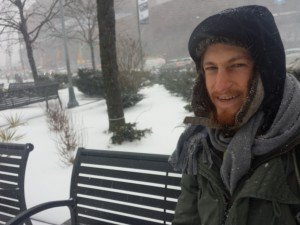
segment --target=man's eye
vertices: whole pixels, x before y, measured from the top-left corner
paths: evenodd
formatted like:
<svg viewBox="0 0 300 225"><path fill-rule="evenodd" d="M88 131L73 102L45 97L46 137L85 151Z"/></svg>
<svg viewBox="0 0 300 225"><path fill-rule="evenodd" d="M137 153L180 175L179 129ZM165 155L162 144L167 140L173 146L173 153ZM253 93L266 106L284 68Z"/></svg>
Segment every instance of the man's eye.
<svg viewBox="0 0 300 225"><path fill-rule="evenodd" d="M246 64L239 63L237 64L232 65L233 68L238 68L246 66L244 65Z"/></svg>
<svg viewBox="0 0 300 225"><path fill-rule="evenodd" d="M205 67L204 70L207 71L212 71L217 70L217 67L211 66L209 67Z"/></svg>

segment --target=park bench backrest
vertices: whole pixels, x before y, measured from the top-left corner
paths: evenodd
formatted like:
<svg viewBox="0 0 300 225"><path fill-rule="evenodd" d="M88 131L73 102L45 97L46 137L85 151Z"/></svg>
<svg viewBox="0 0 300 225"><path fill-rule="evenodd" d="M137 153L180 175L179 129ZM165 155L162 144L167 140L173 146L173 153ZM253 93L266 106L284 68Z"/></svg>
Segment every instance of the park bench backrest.
<svg viewBox="0 0 300 225"><path fill-rule="evenodd" d="M36 93L37 93L44 97L49 99L53 98L57 98L58 96L59 83L55 82L45 82L43 83L39 83L35 85L35 87Z"/></svg>
<svg viewBox="0 0 300 225"><path fill-rule="evenodd" d="M9 83L8 91L9 90L17 90L26 88L30 88L35 86L35 82L25 82L23 83Z"/></svg>
<svg viewBox="0 0 300 225"><path fill-rule="evenodd" d="M24 192L24 180L26 167L28 156L31 150L33 150L33 144L18 144L0 143L0 207L0 224L8 221L16 215L25 210L26 210L26 206ZM26 223L28 225L32 223L28 220Z"/></svg>
<svg viewBox="0 0 300 225"><path fill-rule="evenodd" d="M55 82L41 82L39 83L30 82L26 83L13 83L9 85L9 90L0 92L0 110L8 109L13 108L19 107L30 104L39 102L46 101L47 107L48 109L48 100L54 99L58 99L60 104L61 103L58 92L59 84Z"/></svg>
<svg viewBox="0 0 300 225"><path fill-rule="evenodd" d="M161 224L171 224L177 200L180 193L180 184L181 174L174 172L172 168L167 162L168 156L162 155L98 150L79 149L77 153L76 161L74 165L71 184L71 197L75 199L76 206L73 212L76 219L76 224L114 224L119 223L144 225Z"/></svg>

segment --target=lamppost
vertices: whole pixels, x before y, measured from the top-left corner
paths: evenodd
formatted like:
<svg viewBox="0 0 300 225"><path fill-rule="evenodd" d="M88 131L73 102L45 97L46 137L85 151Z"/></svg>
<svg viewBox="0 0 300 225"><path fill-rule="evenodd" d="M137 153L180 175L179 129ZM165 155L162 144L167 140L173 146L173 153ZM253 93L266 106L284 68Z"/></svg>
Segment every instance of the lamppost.
<svg viewBox="0 0 300 225"><path fill-rule="evenodd" d="M141 69L143 72L144 68L143 69L144 65L143 53L142 44L141 34L140 25L140 19L139 0L136 0L136 6L137 14L136 12L137 18L137 22L138 34L139 44L138 42L139 46L139 52L141 60Z"/></svg>
<svg viewBox="0 0 300 225"><path fill-rule="evenodd" d="M64 15L64 10L63 1L65 0L60 0L60 9L61 15L62 31L64 43L64 47L66 63L67 68L68 82L69 100L67 107L70 108L71 108L75 107L79 105L76 99L72 82L72 73L71 73L69 57L68 50L66 34L65 30Z"/></svg>

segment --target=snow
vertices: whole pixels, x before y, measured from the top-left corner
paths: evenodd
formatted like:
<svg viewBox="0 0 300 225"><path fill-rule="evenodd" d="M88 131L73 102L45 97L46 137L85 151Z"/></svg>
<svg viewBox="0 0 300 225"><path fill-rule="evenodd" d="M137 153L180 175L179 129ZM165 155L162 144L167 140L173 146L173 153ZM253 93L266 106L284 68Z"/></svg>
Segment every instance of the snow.
<svg viewBox="0 0 300 225"><path fill-rule="evenodd" d="M140 93L144 95L144 99L134 106L125 110L125 116L126 122L136 122L139 129L152 128L152 133L143 138L139 141L122 143L122 145L113 145L110 141L111 134L107 132L108 128L108 119L106 111L106 104L105 100L96 98L89 98L84 95L75 88L75 93L80 106L68 110L73 117L78 129L82 131L83 143L83 147L93 149L103 149L160 154L171 154L175 147L179 136L184 128L182 121L188 114L183 108L186 103L181 98L173 96L161 85L154 85L154 86L143 88ZM53 135L48 130L44 113L45 107L45 103L37 103L25 107L9 110L1 111L0 115L9 115L20 114L26 122L25 126L19 128L18 133L26 135L19 143L32 143L35 149L30 153L27 166L25 181L25 194L27 206L31 207L44 202L69 198L69 192L72 167L64 167L60 161ZM35 219L53 224L60 224L67 220L70 216L67 208L58 208L49 210L34 216ZM68 97L68 89L58 91L64 105L67 105ZM1 121L0 121L0 126L6 125ZM39 222L34 222L34 224L44 224Z"/></svg>

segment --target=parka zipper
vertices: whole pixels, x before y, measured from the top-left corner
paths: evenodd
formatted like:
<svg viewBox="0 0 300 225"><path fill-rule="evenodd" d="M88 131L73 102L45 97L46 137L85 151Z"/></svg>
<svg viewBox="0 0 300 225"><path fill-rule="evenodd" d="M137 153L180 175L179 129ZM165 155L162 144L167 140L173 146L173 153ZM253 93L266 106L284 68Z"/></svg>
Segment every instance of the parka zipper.
<svg viewBox="0 0 300 225"><path fill-rule="evenodd" d="M229 211L231 208L233 203L232 198L229 198L229 199L224 196L225 200L225 206L223 216L222 225L225 225L226 222L228 217Z"/></svg>

